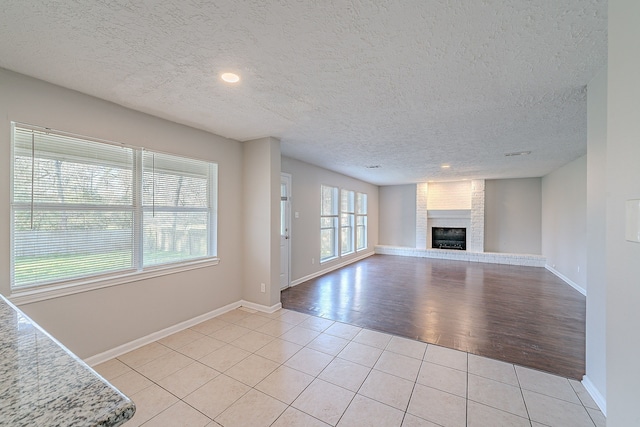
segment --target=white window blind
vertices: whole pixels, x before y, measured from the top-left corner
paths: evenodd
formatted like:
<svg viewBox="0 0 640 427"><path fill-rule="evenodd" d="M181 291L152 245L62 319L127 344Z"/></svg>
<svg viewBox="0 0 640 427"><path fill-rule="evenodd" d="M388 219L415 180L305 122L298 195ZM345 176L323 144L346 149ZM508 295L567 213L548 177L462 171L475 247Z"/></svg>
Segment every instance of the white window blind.
<svg viewBox="0 0 640 427"><path fill-rule="evenodd" d="M12 238L11 283L13 289L70 281L90 277L139 271L146 267L215 255L215 218L217 175L217 165L115 144L106 143L30 126L13 124Z"/></svg>
<svg viewBox="0 0 640 427"><path fill-rule="evenodd" d="M143 214L144 266L148 266L209 256L211 244L208 231L211 227L211 199L213 198L211 178L214 174L215 165L206 162L146 151L143 155Z"/></svg>

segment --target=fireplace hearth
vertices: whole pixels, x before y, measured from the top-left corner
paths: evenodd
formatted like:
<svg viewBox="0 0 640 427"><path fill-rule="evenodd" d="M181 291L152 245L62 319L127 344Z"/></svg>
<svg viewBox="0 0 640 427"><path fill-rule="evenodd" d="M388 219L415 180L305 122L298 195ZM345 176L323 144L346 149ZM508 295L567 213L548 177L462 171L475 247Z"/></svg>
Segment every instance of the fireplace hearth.
<svg viewBox="0 0 640 427"><path fill-rule="evenodd" d="M466 250L466 228L454 227L432 227L432 248L437 249L462 250Z"/></svg>

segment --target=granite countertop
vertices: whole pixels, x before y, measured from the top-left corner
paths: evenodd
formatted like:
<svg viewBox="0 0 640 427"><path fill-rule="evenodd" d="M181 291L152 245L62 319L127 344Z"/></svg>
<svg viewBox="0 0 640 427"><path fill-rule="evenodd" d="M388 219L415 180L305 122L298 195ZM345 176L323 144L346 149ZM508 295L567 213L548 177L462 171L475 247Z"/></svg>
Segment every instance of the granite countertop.
<svg viewBox="0 0 640 427"><path fill-rule="evenodd" d="M60 344L6 299L0 295L0 426L119 426L133 417L135 410L133 402L89 367L80 359Z"/></svg>

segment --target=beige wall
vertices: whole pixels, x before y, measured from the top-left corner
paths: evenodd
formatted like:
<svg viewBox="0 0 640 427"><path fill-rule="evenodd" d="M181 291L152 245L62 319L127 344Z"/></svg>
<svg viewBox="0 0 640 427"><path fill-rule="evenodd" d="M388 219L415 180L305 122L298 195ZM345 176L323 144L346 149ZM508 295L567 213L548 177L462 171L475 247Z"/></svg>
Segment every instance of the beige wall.
<svg viewBox="0 0 640 427"><path fill-rule="evenodd" d="M586 195L587 159L584 155L542 178L542 253L547 259L547 265L566 277L582 289L586 290Z"/></svg>
<svg viewBox="0 0 640 427"><path fill-rule="evenodd" d="M408 185L386 186L380 187L379 192L380 201L379 206L380 221L379 230L379 243L383 245L401 246L408 247L415 247L416 243L416 184Z"/></svg>
<svg viewBox="0 0 640 427"><path fill-rule="evenodd" d="M10 229L10 122L15 121L53 128L91 137L121 142L176 154L219 162L219 178L218 253L221 260L219 265L154 278L24 305L19 307L79 356L85 358L110 349L242 299L242 199L242 145L237 142L130 110L123 107L21 75L0 69L0 201L0 292L4 295L10 295L9 271Z"/></svg>
<svg viewBox="0 0 640 427"><path fill-rule="evenodd" d="M636 330L640 322L640 243L625 241L625 204L627 200L640 198L640 82L638 78L640 67L640 51L637 44L640 39L640 2L636 0L608 0L608 17L609 21L608 44L606 182L606 323L607 427L640 426L640 412L637 407L640 400L640 365L637 360L640 349L640 333Z"/></svg>
<svg viewBox="0 0 640 427"><path fill-rule="evenodd" d="M329 270L340 264L358 257L364 254L371 254L378 241L378 187L374 185L308 164L291 158L283 157L281 165L283 172L292 174L291 221L291 281L293 282L317 275ZM320 253L320 185L328 185L368 194L368 249L342 258L321 264L319 263ZM294 216L298 211L298 219Z"/></svg>
<svg viewBox="0 0 640 427"><path fill-rule="evenodd" d="M485 237L484 248L486 252L534 254L541 254L541 178L525 178L519 179L485 180Z"/></svg>
<svg viewBox="0 0 640 427"><path fill-rule="evenodd" d="M244 220L244 278L243 299L264 306L271 307L280 302L280 285L279 281L280 265L280 233L280 142L273 138L264 138L243 143L244 165L244 184L242 193ZM261 283L265 283L265 293L261 292Z"/></svg>
<svg viewBox="0 0 640 427"><path fill-rule="evenodd" d="M587 166L587 280L586 319L586 376L604 402L606 398L606 240L606 163L607 113L607 73L605 69L588 84L588 143Z"/></svg>

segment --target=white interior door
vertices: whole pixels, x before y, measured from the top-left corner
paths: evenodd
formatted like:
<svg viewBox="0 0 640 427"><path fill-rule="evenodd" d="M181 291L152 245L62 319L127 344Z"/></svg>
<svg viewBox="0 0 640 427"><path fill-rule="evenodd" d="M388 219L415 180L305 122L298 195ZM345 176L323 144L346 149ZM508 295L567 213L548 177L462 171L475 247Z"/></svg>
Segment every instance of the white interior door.
<svg viewBox="0 0 640 427"><path fill-rule="evenodd" d="M280 237L281 259L280 276L280 282L281 290L290 286L290 247L291 241L290 237L291 223L291 217L290 213L291 207L290 201L291 175L283 173L281 175L281 217L280 226L281 230Z"/></svg>

